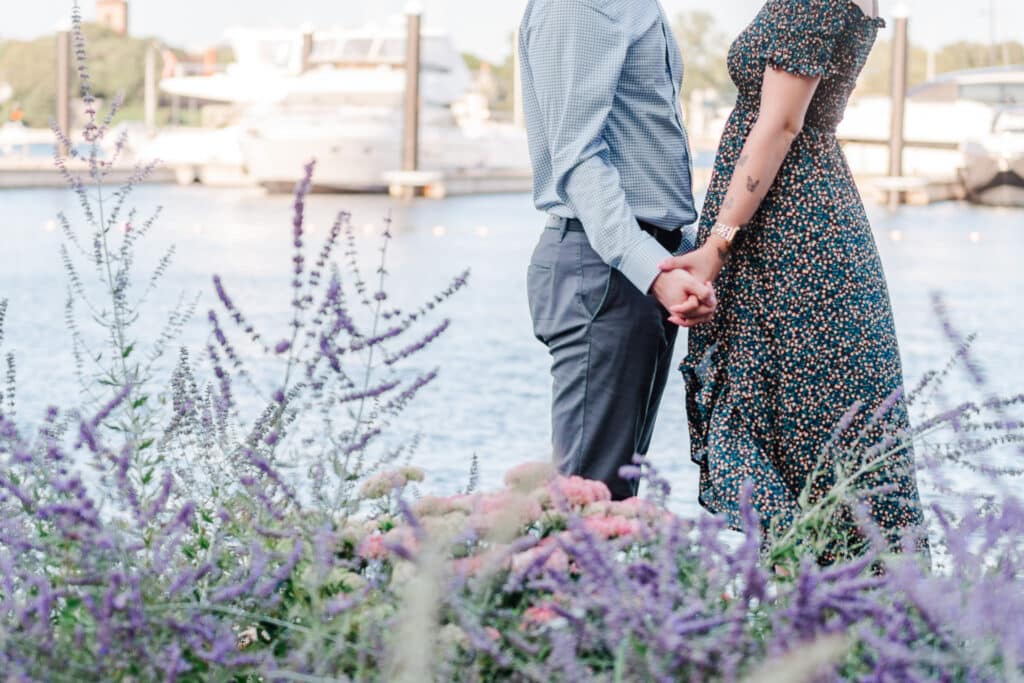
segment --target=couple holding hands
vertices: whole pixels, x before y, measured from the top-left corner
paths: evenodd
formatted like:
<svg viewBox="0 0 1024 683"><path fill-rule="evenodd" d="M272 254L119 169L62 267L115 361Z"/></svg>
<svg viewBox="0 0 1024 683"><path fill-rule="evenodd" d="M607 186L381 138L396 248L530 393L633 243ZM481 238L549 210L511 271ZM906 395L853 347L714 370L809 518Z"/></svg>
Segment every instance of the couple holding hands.
<svg viewBox="0 0 1024 683"><path fill-rule="evenodd" d="M764 528L785 528L799 511L801 494L809 485L812 502L828 491L835 478L821 463L837 454L873 448L909 428L900 358L885 277L865 210L835 132L881 26L876 0L768 0L728 51L728 69L739 95L723 135L699 220L693 199L690 151L679 102L684 63L659 0L530 0L519 33L524 103L535 179L534 204L548 216L528 270L528 296L535 334L551 351L553 384L552 427L555 460L560 471L606 482L617 500L636 495L636 482L619 477L619 469L647 451L680 327L688 328L687 353L681 365L692 458L700 469L700 504L741 528L740 497L746 481L753 481L753 504ZM864 501L873 520L893 537L923 524L912 450L898 448L867 476Z"/></svg>

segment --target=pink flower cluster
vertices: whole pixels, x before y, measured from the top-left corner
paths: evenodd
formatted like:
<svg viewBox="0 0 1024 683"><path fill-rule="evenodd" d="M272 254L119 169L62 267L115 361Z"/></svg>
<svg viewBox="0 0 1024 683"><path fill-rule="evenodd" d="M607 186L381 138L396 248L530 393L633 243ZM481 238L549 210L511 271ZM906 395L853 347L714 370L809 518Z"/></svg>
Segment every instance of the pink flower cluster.
<svg viewBox="0 0 1024 683"><path fill-rule="evenodd" d="M402 488L411 481L420 482L424 480L424 473L422 469L414 467L404 467L397 470L391 470L379 473L367 479L360 488L361 497L368 500L383 498L389 495L397 488Z"/></svg>
<svg viewBox="0 0 1024 683"><path fill-rule="evenodd" d="M543 626L548 624L559 616L559 615L551 605L547 604L543 604L528 608L524 613L522 623L524 628Z"/></svg>
<svg viewBox="0 0 1024 683"><path fill-rule="evenodd" d="M397 527L383 534L376 533L365 537L357 547L357 554L365 560L384 560L392 553L391 548L398 547L403 548L414 554L417 551L419 544L412 530L406 527Z"/></svg>
<svg viewBox="0 0 1024 683"><path fill-rule="evenodd" d="M453 512L460 511L462 507L458 499L464 496L443 497L431 496L425 496L415 502L412 506L413 513L419 518L434 516L442 516Z"/></svg>
<svg viewBox="0 0 1024 683"><path fill-rule="evenodd" d="M493 545L510 533L521 534L531 527L539 531L561 528L571 509L581 514L583 529L603 540L640 541L647 525L658 523L672 514L649 502L635 497L622 501L612 501L610 492L604 483L575 476L557 476L549 463L526 463L513 468L506 476L507 489L490 493L462 494L446 497L426 496L412 504L413 512L421 521L429 537L444 543L469 531L478 535L483 542L476 554L453 560L453 569L464 576L500 568L521 572L531 568L543 571L569 572L574 564L558 539L571 533L567 531L543 538L537 545L510 558L502 555L502 546ZM375 533L373 525L365 530L370 533L357 546L359 556L369 560L386 559L390 548L400 546L414 553L418 542L410 528L401 525L383 534ZM363 495L368 498L385 496L409 482L422 480L423 472L413 467L378 474L363 485Z"/></svg>
<svg viewBox="0 0 1024 683"><path fill-rule="evenodd" d="M584 528L597 536L606 540L617 538L633 539L640 535L641 525L637 519L631 519L619 516L609 515L594 515L583 518Z"/></svg>
<svg viewBox="0 0 1024 683"><path fill-rule="evenodd" d="M383 534L374 534L364 538L357 548L357 554L364 559L369 560L381 560L387 557L388 553Z"/></svg>
<svg viewBox="0 0 1024 683"><path fill-rule="evenodd" d="M550 483L547 488L548 497L545 502L552 502L557 505L560 501L565 501L570 507L583 507L601 501L611 501L611 494L608 488L603 482L590 480L575 475L569 477L559 476Z"/></svg>
<svg viewBox="0 0 1024 683"><path fill-rule="evenodd" d="M516 572L523 572L529 570L532 566L540 569L561 572L568 572L570 565L569 557L559 545L556 537L546 537L536 546L515 555L511 561L511 569Z"/></svg>
<svg viewBox="0 0 1024 683"><path fill-rule="evenodd" d="M515 466L505 474L504 481L509 488L515 488L527 491L531 491L555 478L556 471L552 464L545 462L528 462Z"/></svg>

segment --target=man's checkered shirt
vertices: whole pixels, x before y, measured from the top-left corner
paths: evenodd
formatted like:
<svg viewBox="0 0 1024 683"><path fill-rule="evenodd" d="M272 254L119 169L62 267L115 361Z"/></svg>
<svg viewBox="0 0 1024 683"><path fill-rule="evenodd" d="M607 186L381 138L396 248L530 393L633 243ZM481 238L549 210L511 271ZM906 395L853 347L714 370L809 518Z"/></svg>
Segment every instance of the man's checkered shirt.
<svg viewBox="0 0 1024 683"><path fill-rule="evenodd" d="M638 227L637 218L668 230L692 225L697 217L692 194L692 173L688 143L679 106L679 89L682 79L682 59L664 13L657 0L530 0L519 33L524 107L534 173L534 196L537 209L559 217L580 219L594 251L646 293L658 273L658 264L670 255L655 239Z"/></svg>

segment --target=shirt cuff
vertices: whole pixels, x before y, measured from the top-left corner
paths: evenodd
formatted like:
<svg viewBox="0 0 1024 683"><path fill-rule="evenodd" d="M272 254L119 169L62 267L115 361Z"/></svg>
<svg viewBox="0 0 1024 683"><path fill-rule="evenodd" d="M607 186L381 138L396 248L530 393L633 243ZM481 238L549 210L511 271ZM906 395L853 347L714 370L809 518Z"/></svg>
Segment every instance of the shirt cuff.
<svg viewBox="0 0 1024 683"><path fill-rule="evenodd" d="M654 281L661 272L659 267L662 262L671 257L670 253L652 237L642 232L643 239L636 243L630 251L623 255L618 268L626 278L644 294L648 294Z"/></svg>

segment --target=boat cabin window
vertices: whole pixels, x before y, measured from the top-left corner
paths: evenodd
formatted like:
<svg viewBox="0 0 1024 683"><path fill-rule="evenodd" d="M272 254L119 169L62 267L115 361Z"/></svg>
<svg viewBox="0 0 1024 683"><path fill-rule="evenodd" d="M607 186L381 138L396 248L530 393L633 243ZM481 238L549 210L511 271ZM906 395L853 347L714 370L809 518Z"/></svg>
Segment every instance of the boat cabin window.
<svg viewBox="0 0 1024 683"><path fill-rule="evenodd" d="M1024 83L975 83L973 84L962 84L959 88L959 98L991 104L1011 104L1024 103Z"/></svg>
<svg viewBox="0 0 1024 683"><path fill-rule="evenodd" d="M368 38L353 38L346 41L343 46L340 57L346 61L369 61L371 49L373 45L373 40Z"/></svg>
<svg viewBox="0 0 1024 683"><path fill-rule="evenodd" d="M274 67L280 69L286 69L290 67L294 53L293 49L293 45L291 41L276 40L263 40L255 44L254 49L254 54L250 55L253 60L266 66Z"/></svg>
<svg viewBox="0 0 1024 683"><path fill-rule="evenodd" d="M405 58L405 41L397 39L387 39L382 41L378 54L378 59L381 61L397 63L402 63Z"/></svg>
<svg viewBox="0 0 1024 683"><path fill-rule="evenodd" d="M993 128L995 133L1015 133L1017 134L1024 133L1024 111L1015 111L1002 112L997 118Z"/></svg>
<svg viewBox="0 0 1024 683"><path fill-rule="evenodd" d="M443 39L427 37L423 40L421 58L424 70L446 72L450 70L447 66L449 58L449 43ZM389 39L382 40L374 61L397 64L401 64L405 61L406 43L404 39Z"/></svg>
<svg viewBox="0 0 1024 683"><path fill-rule="evenodd" d="M449 63L453 51L449 42L440 38L425 38L423 45L423 61L426 63L436 67ZM461 56L455 55L460 60Z"/></svg>

